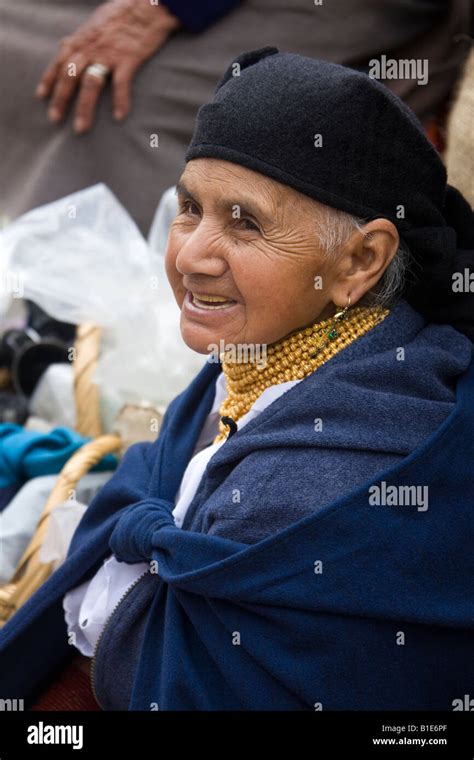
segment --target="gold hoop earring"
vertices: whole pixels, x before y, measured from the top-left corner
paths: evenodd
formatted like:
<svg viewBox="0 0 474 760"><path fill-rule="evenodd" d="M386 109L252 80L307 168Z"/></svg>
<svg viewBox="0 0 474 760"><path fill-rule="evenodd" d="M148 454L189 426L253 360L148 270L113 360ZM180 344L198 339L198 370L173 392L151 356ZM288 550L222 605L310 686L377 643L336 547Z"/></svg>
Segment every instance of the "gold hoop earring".
<svg viewBox="0 0 474 760"><path fill-rule="evenodd" d="M340 321L344 319L351 305L351 298L349 294L347 303L345 307L340 311L336 312L336 313L333 318L336 321Z"/></svg>

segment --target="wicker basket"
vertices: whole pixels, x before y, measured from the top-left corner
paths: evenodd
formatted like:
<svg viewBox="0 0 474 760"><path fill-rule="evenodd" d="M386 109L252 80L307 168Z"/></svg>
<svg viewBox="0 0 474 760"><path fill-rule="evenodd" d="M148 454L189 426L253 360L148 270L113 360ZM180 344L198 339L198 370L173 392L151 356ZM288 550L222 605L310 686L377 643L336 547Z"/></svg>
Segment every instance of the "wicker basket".
<svg viewBox="0 0 474 760"><path fill-rule="evenodd" d="M0 587L0 627L4 625L27 599L46 581L53 571L53 563L41 563L39 556L40 550L47 530L49 517L54 508L67 500L80 479L107 454L121 450L122 439L115 435L101 435L101 430L98 389L92 382L91 378L98 359L100 347L100 329L90 325L83 325L77 329L75 345L74 372L74 391L76 410L76 428L82 435L95 438L78 450L68 461L63 468L42 512L34 534L17 567L13 576L8 583Z"/></svg>

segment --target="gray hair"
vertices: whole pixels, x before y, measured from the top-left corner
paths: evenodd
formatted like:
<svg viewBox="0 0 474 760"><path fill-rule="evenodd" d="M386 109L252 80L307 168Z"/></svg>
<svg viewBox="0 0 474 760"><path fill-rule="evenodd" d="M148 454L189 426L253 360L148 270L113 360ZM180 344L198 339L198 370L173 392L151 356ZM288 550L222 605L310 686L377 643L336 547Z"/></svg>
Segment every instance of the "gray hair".
<svg viewBox="0 0 474 760"><path fill-rule="evenodd" d="M363 233L366 220L331 207L318 204L321 210L316 223L319 242L324 252L329 256L335 256L356 229ZM388 306L394 303L403 291L408 273L411 259L410 249L404 240L400 239L399 246L395 255L377 285L368 295L370 305Z"/></svg>

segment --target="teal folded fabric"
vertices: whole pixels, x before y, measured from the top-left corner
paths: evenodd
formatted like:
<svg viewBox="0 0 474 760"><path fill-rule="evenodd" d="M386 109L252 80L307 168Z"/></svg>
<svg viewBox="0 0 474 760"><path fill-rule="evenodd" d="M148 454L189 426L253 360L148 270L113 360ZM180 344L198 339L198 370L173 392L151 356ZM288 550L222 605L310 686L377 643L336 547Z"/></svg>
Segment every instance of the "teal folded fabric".
<svg viewBox="0 0 474 760"><path fill-rule="evenodd" d="M0 489L16 483L21 484L34 477L59 473L72 454L90 440L74 431L64 427L58 427L45 434L26 430L18 425L6 423L0 425ZM114 455L108 454L92 469L96 471L113 470L117 465L117 459Z"/></svg>

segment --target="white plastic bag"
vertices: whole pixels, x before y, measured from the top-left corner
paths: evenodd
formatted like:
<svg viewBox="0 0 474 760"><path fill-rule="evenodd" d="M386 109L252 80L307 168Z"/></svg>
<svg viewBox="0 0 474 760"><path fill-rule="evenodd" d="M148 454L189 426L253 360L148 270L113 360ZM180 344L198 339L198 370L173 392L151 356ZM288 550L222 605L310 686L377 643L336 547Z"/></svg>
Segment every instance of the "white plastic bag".
<svg viewBox="0 0 474 760"><path fill-rule="evenodd" d="M45 564L53 561L53 568L57 569L64 561L74 533L79 523L87 509L87 505L81 503L74 499L71 499L61 504L57 505L51 512L43 542L40 548L39 557L40 561Z"/></svg>
<svg viewBox="0 0 474 760"><path fill-rule="evenodd" d="M55 319L76 324L91 322L104 328L99 365L94 379L99 384L105 429L110 431L116 413L124 403L148 402L156 406L166 406L190 381L203 365L205 357L190 350L182 340L179 328L179 312L165 274L163 257L151 250L128 213L104 184L98 184L27 213L0 232L1 251L0 256L0 308L5 312L20 290L23 297L33 300Z"/></svg>
<svg viewBox="0 0 474 760"><path fill-rule="evenodd" d="M151 248L162 256L165 254L169 230L171 224L177 213L179 204L176 193L176 187L172 186L165 191L162 196L154 215L148 236L148 242Z"/></svg>

